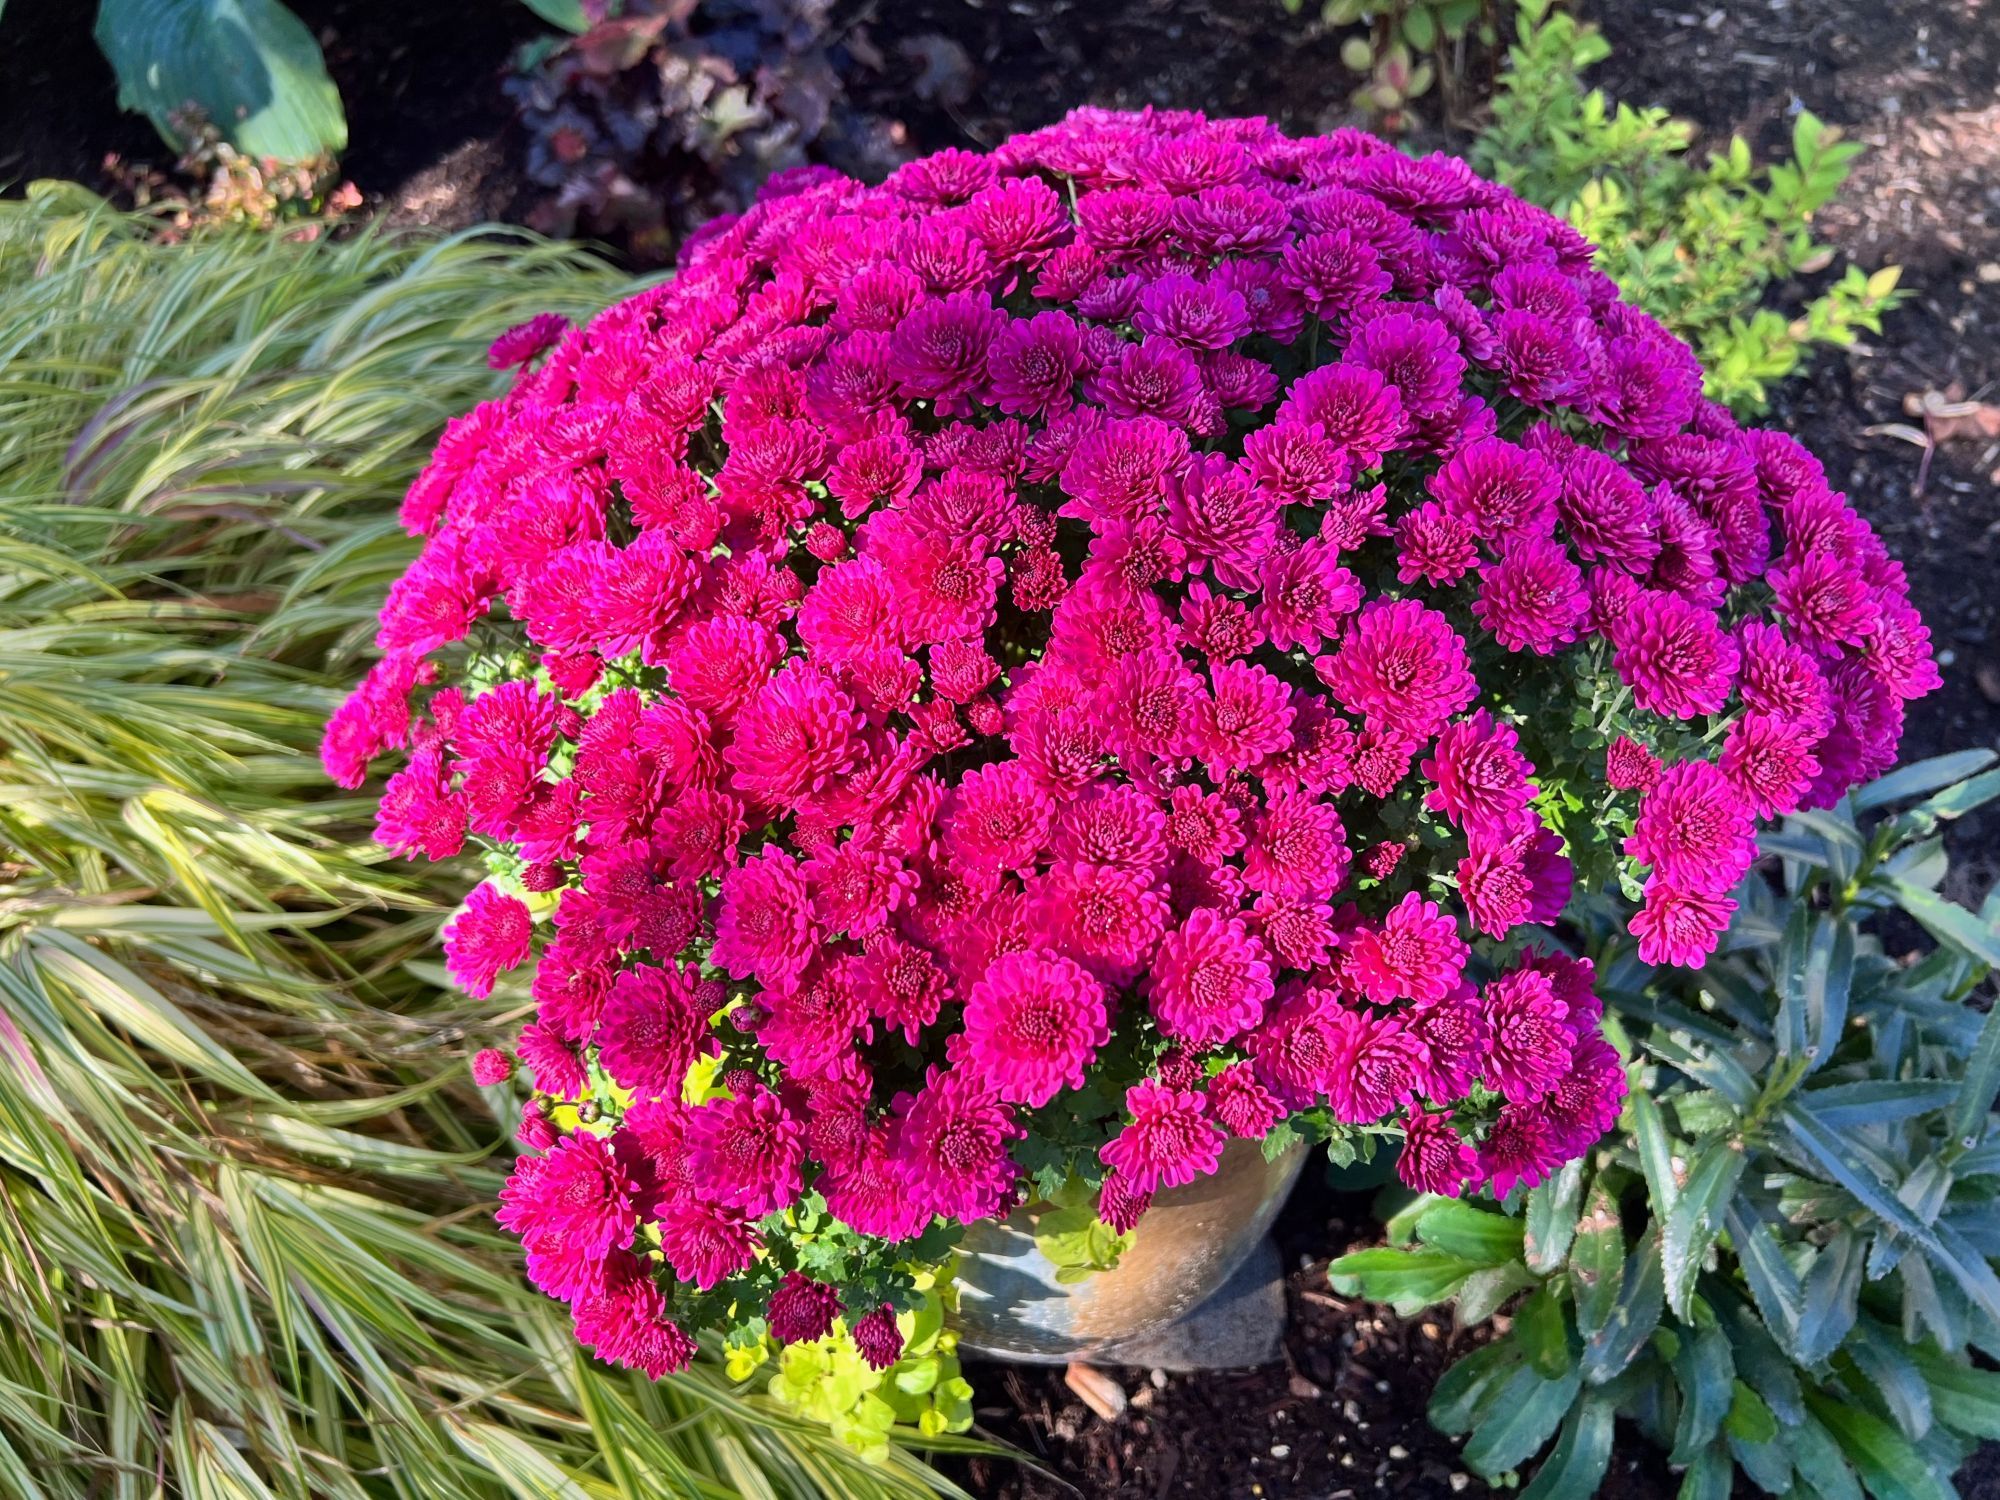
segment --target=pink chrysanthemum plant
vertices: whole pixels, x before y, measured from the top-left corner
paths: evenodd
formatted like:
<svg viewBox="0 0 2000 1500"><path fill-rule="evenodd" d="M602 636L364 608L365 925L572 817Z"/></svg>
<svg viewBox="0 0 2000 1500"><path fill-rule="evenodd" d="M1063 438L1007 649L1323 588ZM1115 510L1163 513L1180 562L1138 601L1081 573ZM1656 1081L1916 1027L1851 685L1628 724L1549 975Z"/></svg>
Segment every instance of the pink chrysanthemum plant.
<svg viewBox="0 0 2000 1500"><path fill-rule="evenodd" d="M1439 1194L1534 1183L1588 1146L1617 1114L1626 1075L1599 1031L1592 969L1555 930L1575 882L1636 897L1630 930L1645 961L1698 965L1726 923L1762 817L1825 804L1892 763L1905 703L1938 680L1902 571L1799 444L1705 403L1691 353L1618 295L1574 230L1444 156L1414 161L1356 132L1290 140L1264 121L1086 111L981 155L943 151L870 188L818 169L789 175L685 248L680 275L570 329L536 322L495 352L524 364L512 391L452 423L403 510L424 548L381 611L380 661L327 730L326 766L347 787L394 750L378 835L391 850L441 860L476 846L499 871L446 930L449 969L473 995L530 966L535 1015L511 1049L533 1091L500 1216L598 1354L658 1376L690 1358L699 1336L817 1338L842 1319L870 1362L894 1358L896 1318L963 1225L1082 1184L1114 1230L1141 1225L1151 1195L1215 1170L1228 1139L1396 1135L1404 1181Z"/></svg>

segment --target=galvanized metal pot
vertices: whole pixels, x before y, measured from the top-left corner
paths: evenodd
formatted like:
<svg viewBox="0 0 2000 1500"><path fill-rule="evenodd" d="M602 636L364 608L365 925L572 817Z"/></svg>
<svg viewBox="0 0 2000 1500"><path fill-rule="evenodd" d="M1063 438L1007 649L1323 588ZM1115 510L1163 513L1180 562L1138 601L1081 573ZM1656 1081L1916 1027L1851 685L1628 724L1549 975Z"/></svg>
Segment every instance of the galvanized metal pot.
<svg viewBox="0 0 2000 1500"><path fill-rule="evenodd" d="M1222 1286L1262 1239L1290 1193L1307 1153L1297 1145L1267 1163L1257 1143L1231 1140L1214 1175L1158 1194L1115 1268L1070 1285L1058 1283L1055 1268L1035 1245L1034 1228L1042 1206L1018 1209L1004 1221L981 1221L969 1227L962 1243L955 1324L967 1349L1032 1364L1086 1360L1124 1342L1156 1334L1195 1308Z"/></svg>

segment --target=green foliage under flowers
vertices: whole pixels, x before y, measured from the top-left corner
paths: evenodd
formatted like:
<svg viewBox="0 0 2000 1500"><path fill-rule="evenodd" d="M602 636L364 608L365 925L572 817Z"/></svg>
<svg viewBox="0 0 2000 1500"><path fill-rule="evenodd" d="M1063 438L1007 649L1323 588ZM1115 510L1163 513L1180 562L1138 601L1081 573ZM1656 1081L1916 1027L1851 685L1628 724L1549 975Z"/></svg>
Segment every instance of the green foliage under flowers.
<svg viewBox="0 0 2000 1500"><path fill-rule="evenodd" d="M516 1246L490 1220L519 1100L465 1083L464 1056L514 1020L437 986L436 927L477 872L391 863L370 841L372 797L330 788L314 755L322 721L356 673L382 592L412 554L393 508L443 421L496 388L480 357L493 335L536 311L591 312L631 285L585 253L511 234L407 242L373 234L309 243L231 232L171 245L79 190L43 185L0 207L0 1306L0 1494L45 1500L190 1496L289 1500L915 1497L955 1491L895 1439L869 1464L826 1428L733 1378L718 1358L657 1384L594 1364L576 1345L561 1309L524 1285Z"/></svg>
<svg viewBox="0 0 2000 1500"><path fill-rule="evenodd" d="M1824 270L1832 253L1811 238L1810 219L1837 194L1861 149L1805 111L1793 123L1793 159L1758 168L1741 137L1699 165L1688 158L1694 129L1659 109L1614 105L1579 76L1612 50L1597 30L1553 9L1554 0L1521 0L1517 35L1492 103L1492 119L1472 144L1471 159L1476 168L1565 217L1601 247L1599 265L1627 295L1691 343L1707 371L1707 395L1747 415L1767 404L1767 385L1793 372L1813 344L1849 345L1863 330L1880 333L1880 316L1898 300L1898 267L1867 273L1855 265L1791 315L1763 305L1768 291L1790 278Z"/></svg>
<svg viewBox="0 0 2000 1500"><path fill-rule="evenodd" d="M1975 1440L2000 1437L2000 1376L1972 1359L2000 1357L2000 1123L2000 1014L1970 1004L2000 960L2000 892L1974 912L1939 895L1948 868L1939 826L2000 795L1993 754L1980 750L1905 767L1825 812L1796 815L1762 840L1780 880L1752 872L1722 952L1697 973L1640 966L1607 902L1587 921L1588 946L1629 1063L1632 1088L1620 1125L1589 1155L1498 1210L1424 1196L1389 1219L1391 1245L1334 1262L1333 1284L1409 1312L1451 1298L1463 1323L1486 1321L1517 1297L1507 1329L1444 1374L1429 1407L1438 1428L1466 1436L1466 1463L1497 1480L1548 1450L1526 1494L1537 1500L1578 1500L1595 1492L1609 1464L1614 1419L1631 1418L1684 1473L1683 1500L1724 1500L1740 1474L1764 1493L1822 1500L1941 1500ZM1890 957L1873 920L1900 912L1938 940L1921 960Z"/></svg>
<svg viewBox="0 0 2000 1500"><path fill-rule="evenodd" d="M914 1430L929 1439L970 1428L972 1388L960 1372L956 1335L944 1326L953 1291L949 1276L924 1273L918 1277L920 1301L896 1320L905 1342L900 1359L886 1370L874 1370L862 1359L842 1320L822 1339L777 1347L764 1335L729 1348L725 1363L731 1378L748 1379L768 1361L775 1365L766 1388L771 1396L806 1419L826 1424L840 1440L873 1462L887 1459L897 1429Z"/></svg>

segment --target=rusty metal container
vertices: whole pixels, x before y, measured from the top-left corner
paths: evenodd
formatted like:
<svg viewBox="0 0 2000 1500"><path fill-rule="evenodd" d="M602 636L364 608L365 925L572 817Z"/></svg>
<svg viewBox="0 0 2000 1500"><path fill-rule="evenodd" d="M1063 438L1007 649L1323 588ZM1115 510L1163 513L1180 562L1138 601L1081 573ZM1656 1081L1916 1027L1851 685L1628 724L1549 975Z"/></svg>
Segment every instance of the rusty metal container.
<svg viewBox="0 0 2000 1500"><path fill-rule="evenodd" d="M1158 1194L1116 1267L1067 1286L1056 1281L1056 1269L1038 1249L1033 1232L1043 1206L1019 1208L1004 1221L982 1221L969 1226L961 1247L955 1324L965 1348L1026 1363L1058 1363L1102 1357L1126 1341L1148 1337L1170 1326L1220 1288L1258 1245L1288 1197L1307 1155L1305 1146L1295 1146L1267 1162L1256 1143L1231 1140L1214 1175Z"/></svg>

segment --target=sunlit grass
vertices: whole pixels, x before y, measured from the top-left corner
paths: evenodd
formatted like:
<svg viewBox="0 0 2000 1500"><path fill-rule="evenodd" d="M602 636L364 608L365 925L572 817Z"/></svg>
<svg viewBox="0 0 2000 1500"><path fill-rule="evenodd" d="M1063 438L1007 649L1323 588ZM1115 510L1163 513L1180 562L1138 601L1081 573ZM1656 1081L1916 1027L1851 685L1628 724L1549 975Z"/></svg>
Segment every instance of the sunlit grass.
<svg viewBox="0 0 2000 1500"><path fill-rule="evenodd" d="M363 667L376 603L413 551L392 510L444 419L495 389L481 355L495 333L537 311L590 312L620 293L621 276L580 250L519 237L464 236L416 245L376 236L304 245L245 235L164 247L75 189L0 205L0 1308L0 1493L30 1497L661 1497L919 1496L952 1489L914 1455L868 1467L817 1428L730 1384L713 1363L657 1385L595 1365L574 1345L561 1309L527 1289L489 1207L508 1162L512 1103L464 1083L464 1056L507 1028L504 1010L435 987L434 932L471 874L388 862L367 840L369 799L325 784L313 755L324 716Z"/></svg>

